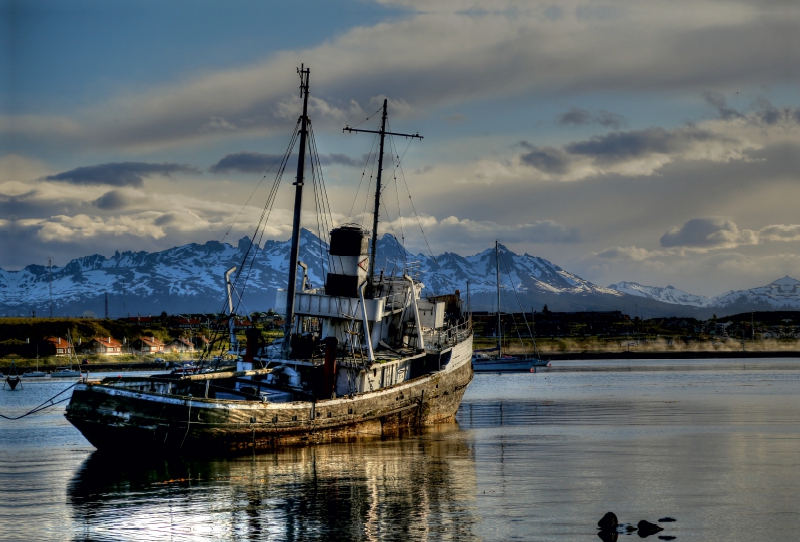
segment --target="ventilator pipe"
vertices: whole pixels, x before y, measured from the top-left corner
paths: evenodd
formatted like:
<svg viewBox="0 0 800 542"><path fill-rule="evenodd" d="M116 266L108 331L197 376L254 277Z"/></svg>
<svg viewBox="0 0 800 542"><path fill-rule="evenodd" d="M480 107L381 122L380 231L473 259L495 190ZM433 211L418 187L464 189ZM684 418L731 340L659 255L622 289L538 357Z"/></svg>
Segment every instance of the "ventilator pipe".
<svg viewBox="0 0 800 542"><path fill-rule="evenodd" d="M411 293L412 301L414 312L418 338L418 349L425 351L425 345L423 339L422 328L420 320L417 302L416 291L413 279L404 273L403 278L409 282L411 286Z"/></svg>
<svg viewBox="0 0 800 542"><path fill-rule="evenodd" d="M359 294L362 310L362 314L364 330L364 335L368 350L368 358L370 363L374 363L374 356L371 339L369 331L367 312L366 310L364 294L364 289L367 283L363 282L359 288Z"/></svg>

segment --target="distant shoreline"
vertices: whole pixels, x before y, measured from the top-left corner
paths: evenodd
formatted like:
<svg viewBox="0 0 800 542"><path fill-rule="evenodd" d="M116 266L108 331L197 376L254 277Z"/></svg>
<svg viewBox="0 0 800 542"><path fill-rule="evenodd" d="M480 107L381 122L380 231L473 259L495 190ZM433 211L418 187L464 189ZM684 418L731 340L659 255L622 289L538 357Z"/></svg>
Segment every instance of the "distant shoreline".
<svg viewBox="0 0 800 542"><path fill-rule="evenodd" d="M727 351L723 352L715 351L691 351L657 352L648 351L642 352L630 351L632 352L584 352L562 353L550 353L542 355L542 358L553 361L580 360L634 360L657 359L730 359L753 358L800 358L800 351Z"/></svg>

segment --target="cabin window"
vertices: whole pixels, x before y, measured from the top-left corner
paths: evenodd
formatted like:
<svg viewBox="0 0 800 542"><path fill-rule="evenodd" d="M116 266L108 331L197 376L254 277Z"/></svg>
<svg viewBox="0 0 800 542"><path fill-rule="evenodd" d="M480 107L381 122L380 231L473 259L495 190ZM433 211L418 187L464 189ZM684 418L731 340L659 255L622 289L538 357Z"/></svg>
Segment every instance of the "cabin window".
<svg viewBox="0 0 800 542"><path fill-rule="evenodd" d="M297 421L297 416L295 415L292 416L292 421Z"/></svg>
<svg viewBox="0 0 800 542"><path fill-rule="evenodd" d="M250 417L250 423L256 423L256 417Z"/></svg>
<svg viewBox="0 0 800 542"><path fill-rule="evenodd" d="M273 416L272 421L273 423L277 423L278 422L278 418L277 416Z"/></svg>
<svg viewBox="0 0 800 542"><path fill-rule="evenodd" d="M328 412L327 415L328 418L331 418L332 416L332 412Z"/></svg>
<svg viewBox="0 0 800 542"><path fill-rule="evenodd" d="M348 409L348 414L353 414L353 409L351 408Z"/></svg>

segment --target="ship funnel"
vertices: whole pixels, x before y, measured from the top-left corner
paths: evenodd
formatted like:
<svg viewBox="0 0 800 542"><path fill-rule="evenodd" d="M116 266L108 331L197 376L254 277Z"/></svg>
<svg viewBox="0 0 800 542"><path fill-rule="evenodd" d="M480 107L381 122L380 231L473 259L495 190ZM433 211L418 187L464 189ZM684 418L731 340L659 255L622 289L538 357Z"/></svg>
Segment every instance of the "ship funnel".
<svg viewBox="0 0 800 542"><path fill-rule="evenodd" d="M369 259L368 248L369 232L356 225L344 225L331 231L330 251L331 271L328 273L325 288L326 295L356 298L358 296L359 286L367 280L367 274L369 267Z"/></svg>

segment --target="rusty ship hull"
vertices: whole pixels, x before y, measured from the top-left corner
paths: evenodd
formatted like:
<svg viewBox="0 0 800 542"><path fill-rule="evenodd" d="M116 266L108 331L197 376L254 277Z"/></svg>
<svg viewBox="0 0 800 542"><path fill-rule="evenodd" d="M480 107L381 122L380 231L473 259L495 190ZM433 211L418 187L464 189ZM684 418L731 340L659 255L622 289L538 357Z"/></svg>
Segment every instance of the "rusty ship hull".
<svg viewBox="0 0 800 542"><path fill-rule="evenodd" d="M472 335L452 347L449 364L440 370L375 391L331 399L282 403L254 401L208 399L203 397L179 396L148 391L145 380L110 383L79 383L64 415L96 448L135 451L143 449L182 452L211 453L269 449L285 445L333 442L397 435L421 425L453 421L466 388L474 377L471 362Z"/></svg>

